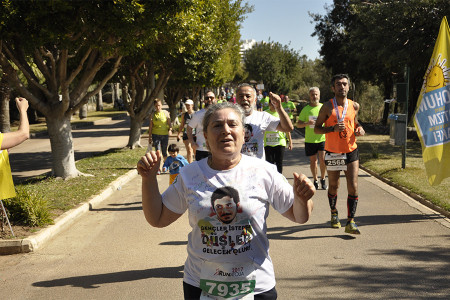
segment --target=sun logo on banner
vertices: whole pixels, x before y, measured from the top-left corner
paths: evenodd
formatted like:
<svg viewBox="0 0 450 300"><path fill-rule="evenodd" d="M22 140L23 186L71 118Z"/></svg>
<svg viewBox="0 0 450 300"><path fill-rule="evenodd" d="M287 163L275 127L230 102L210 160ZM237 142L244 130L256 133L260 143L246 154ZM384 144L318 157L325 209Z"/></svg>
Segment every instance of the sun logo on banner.
<svg viewBox="0 0 450 300"><path fill-rule="evenodd" d="M422 89L427 93L432 91L443 87L449 85L450 79L450 69L446 67L446 59L441 60L441 54L439 54L438 58L431 63L424 77L424 81Z"/></svg>

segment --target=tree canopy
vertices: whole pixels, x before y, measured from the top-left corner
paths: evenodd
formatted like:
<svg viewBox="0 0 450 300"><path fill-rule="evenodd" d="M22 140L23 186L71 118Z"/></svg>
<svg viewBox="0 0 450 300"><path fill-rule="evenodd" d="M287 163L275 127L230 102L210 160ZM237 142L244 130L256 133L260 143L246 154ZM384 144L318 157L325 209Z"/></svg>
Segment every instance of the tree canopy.
<svg viewBox="0 0 450 300"><path fill-rule="evenodd" d="M392 97L393 83L405 81L404 72L406 66L410 66L410 116L414 110L425 72L429 62L442 18L450 15L450 2L446 0L384 0L374 1L352 0L334 0L333 5L329 6L325 15L312 15L313 19L316 24L314 35L318 37L321 44L320 52L326 66L331 69L333 73L348 73L354 82L369 81L383 85L385 90L384 96L388 98ZM388 117L385 109L384 120Z"/></svg>
<svg viewBox="0 0 450 300"><path fill-rule="evenodd" d="M139 146L140 129L143 119L147 116L154 100L166 86L170 80L169 86L173 89L220 85L234 76L236 66L239 62L239 30L240 22L248 8L241 1L219 0L198 0L187 2L173 10L168 9L160 11L156 17L144 19L142 29L148 28L148 33L154 38L148 39L129 56L124 58L121 65L120 72L121 83L129 89L130 97L125 99L126 106L132 120L132 127L128 147ZM176 116L175 106L181 97L176 93L169 91L166 100L174 120ZM143 9L152 11L155 2L148 2Z"/></svg>
<svg viewBox="0 0 450 300"><path fill-rule="evenodd" d="M302 59L297 51L290 49L288 45L283 45L277 42L273 42L269 40L269 42L261 42L257 43L250 49L245 52L243 57L244 67L248 74L248 79L263 82L267 90L285 94L297 87L296 85L298 82L296 77L301 66Z"/></svg>
<svg viewBox="0 0 450 300"><path fill-rule="evenodd" d="M106 84L122 66L120 77L129 89L132 95L128 108L132 115L141 117L147 113L151 104L149 99L154 99L158 91L165 86L170 76L181 74L195 82L210 83L223 80L215 75L229 76L226 66L235 58L226 57L223 53L233 53L238 35L239 22L247 8L240 0L179 0L175 1L159 0L150 1L128 0L86 0L6 1L0 4L0 65L5 79L23 96L29 100L31 106L45 115L52 149L53 174L58 177L69 178L79 174L75 166L70 121L71 116Z"/></svg>

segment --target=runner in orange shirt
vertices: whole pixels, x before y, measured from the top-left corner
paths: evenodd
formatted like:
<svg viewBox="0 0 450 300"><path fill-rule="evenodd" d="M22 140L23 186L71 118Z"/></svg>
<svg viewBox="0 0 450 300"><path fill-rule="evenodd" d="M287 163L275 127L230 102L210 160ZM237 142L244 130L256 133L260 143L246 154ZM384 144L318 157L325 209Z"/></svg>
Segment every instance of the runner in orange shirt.
<svg viewBox="0 0 450 300"><path fill-rule="evenodd" d="M315 124L314 132L317 134L326 134L326 139L325 144L327 169L329 182L328 192L328 196L331 212L331 226L336 229L341 227L336 207L337 197L337 193L339 186L340 171L344 171L346 177L348 194L347 202L348 216L345 232L352 234L361 234L354 220L358 199L358 183L359 153L356 142L356 136L361 136L365 134L364 130L357 120L359 108L359 104L347 98L350 81L348 76L344 74L334 75L331 81L332 87L335 97L322 106Z"/></svg>

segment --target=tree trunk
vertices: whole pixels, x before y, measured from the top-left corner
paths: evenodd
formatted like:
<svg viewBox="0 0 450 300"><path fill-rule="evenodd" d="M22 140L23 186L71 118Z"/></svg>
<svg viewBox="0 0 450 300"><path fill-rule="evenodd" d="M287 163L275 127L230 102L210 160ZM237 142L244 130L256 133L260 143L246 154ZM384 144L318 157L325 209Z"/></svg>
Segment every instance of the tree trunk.
<svg viewBox="0 0 450 300"><path fill-rule="evenodd" d="M10 132L10 111L9 107L10 95L10 91L9 87L3 84L3 79L0 85L0 132L4 133L9 132Z"/></svg>
<svg viewBox="0 0 450 300"><path fill-rule="evenodd" d="M113 107L116 108L117 108L117 103L116 98L114 85L113 83L109 83L109 86L111 90L111 100L113 104Z"/></svg>
<svg viewBox="0 0 450 300"><path fill-rule="evenodd" d="M80 174L75 165L72 134L71 130L70 117L56 117L46 117L46 121L51 145L52 163L53 168L52 172L52 176L68 179L76 177Z"/></svg>
<svg viewBox="0 0 450 300"><path fill-rule="evenodd" d="M115 91L114 93L117 101L119 99L121 98L120 91L120 84L118 83L115 83L113 84Z"/></svg>
<svg viewBox="0 0 450 300"><path fill-rule="evenodd" d="M85 119L87 118L88 114L88 104L84 104L80 109L79 112L79 116L80 120Z"/></svg>
<svg viewBox="0 0 450 300"><path fill-rule="evenodd" d="M133 149L137 147L142 148L142 146L140 143L141 133L143 121L144 117L142 117L138 115L137 115L133 117L130 117L130 129L129 140L127 146L128 148Z"/></svg>
<svg viewBox="0 0 450 300"><path fill-rule="evenodd" d="M192 90L192 99L194 102L194 107L196 110L201 109L200 104L201 106L200 95L201 87L193 87Z"/></svg>
<svg viewBox="0 0 450 300"><path fill-rule="evenodd" d="M172 124L173 124L173 123L177 117L178 116L177 109L177 104L179 103L174 103L170 102L169 104L168 102L170 116Z"/></svg>
<svg viewBox="0 0 450 300"><path fill-rule="evenodd" d="M102 90L100 89L98 94L97 96L96 107L96 111L102 111L104 110L103 103L103 99Z"/></svg>
<svg viewBox="0 0 450 300"><path fill-rule="evenodd" d="M30 125L31 124L35 124L39 123L38 113L39 112L31 107L30 106L27 112L28 117Z"/></svg>

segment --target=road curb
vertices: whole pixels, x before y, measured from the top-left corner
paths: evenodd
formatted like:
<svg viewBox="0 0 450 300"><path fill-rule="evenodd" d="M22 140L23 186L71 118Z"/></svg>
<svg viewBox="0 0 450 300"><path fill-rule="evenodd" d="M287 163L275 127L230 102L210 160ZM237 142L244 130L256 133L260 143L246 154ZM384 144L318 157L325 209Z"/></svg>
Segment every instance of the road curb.
<svg viewBox="0 0 450 300"><path fill-rule="evenodd" d="M110 184L99 194L93 197L88 201L75 208L68 211L55 219L55 224L42 229L36 234L23 239L4 240L0 241L0 255L6 255L32 252L39 248L47 241L76 221L77 218L92 209L110 196L115 191L121 189L122 186L137 176L137 172L135 168L118 178Z"/></svg>

